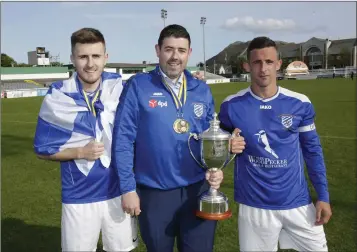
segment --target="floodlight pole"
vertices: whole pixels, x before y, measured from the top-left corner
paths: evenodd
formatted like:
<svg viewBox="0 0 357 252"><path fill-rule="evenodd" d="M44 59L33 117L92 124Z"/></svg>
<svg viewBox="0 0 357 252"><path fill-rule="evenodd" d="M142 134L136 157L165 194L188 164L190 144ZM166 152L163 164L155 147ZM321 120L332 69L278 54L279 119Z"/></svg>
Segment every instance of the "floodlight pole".
<svg viewBox="0 0 357 252"><path fill-rule="evenodd" d="M203 59L204 63L203 61L204 65L204 78L206 78L206 66L205 51L205 39L204 26L206 22L206 17L201 17L200 24L202 25L203 35Z"/></svg>
<svg viewBox="0 0 357 252"><path fill-rule="evenodd" d="M166 27L165 22L165 21L167 18L167 10L163 9L161 11L161 18L163 19L164 25L164 29Z"/></svg>

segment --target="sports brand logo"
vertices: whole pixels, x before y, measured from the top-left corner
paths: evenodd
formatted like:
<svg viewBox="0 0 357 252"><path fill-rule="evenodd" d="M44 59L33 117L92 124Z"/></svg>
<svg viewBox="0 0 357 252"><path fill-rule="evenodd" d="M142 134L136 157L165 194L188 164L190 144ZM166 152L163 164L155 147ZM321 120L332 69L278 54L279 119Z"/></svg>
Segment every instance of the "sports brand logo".
<svg viewBox="0 0 357 252"><path fill-rule="evenodd" d="M281 119L281 122L283 126L287 129L288 129L292 126L293 122L293 120L294 116L289 114L282 114L284 115L280 115Z"/></svg>
<svg viewBox="0 0 357 252"><path fill-rule="evenodd" d="M138 219L137 219L138 217L134 215L135 216L131 216L132 232L132 242L135 243L137 242L138 238Z"/></svg>
<svg viewBox="0 0 357 252"><path fill-rule="evenodd" d="M260 109L267 110L272 109L272 106L270 105L260 105Z"/></svg>
<svg viewBox="0 0 357 252"><path fill-rule="evenodd" d="M201 118L199 117L202 117L204 110L204 105L200 103L195 103L193 109L194 109L194 113L197 117Z"/></svg>
<svg viewBox="0 0 357 252"><path fill-rule="evenodd" d="M152 97L164 97L163 93L161 92L154 92L152 95Z"/></svg>

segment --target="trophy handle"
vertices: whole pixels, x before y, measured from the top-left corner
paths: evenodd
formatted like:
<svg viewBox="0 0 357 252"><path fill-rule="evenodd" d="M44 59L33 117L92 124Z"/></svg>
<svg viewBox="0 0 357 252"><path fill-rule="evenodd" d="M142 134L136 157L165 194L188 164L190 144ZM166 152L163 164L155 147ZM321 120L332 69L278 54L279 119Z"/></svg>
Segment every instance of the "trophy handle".
<svg viewBox="0 0 357 252"><path fill-rule="evenodd" d="M192 137L196 140L200 140L198 139L198 135L195 133L190 133L188 140L188 144L189 150L191 155L198 165L202 167L203 168L205 168L196 158L193 153L190 146L190 140Z"/></svg>
<svg viewBox="0 0 357 252"><path fill-rule="evenodd" d="M232 135L229 142L229 150L228 154L230 158L231 157L225 164L225 166L227 165L232 161L233 161L236 156L236 154L231 155L230 152L231 154L231 140L235 138L240 136L240 134L238 133L236 134L232 134Z"/></svg>

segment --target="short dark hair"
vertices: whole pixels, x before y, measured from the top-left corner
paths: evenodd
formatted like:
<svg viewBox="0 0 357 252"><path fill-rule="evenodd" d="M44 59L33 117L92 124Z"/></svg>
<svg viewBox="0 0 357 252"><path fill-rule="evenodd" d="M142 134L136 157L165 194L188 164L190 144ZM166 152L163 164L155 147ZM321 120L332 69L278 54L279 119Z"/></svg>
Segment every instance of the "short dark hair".
<svg viewBox="0 0 357 252"><path fill-rule="evenodd" d="M247 57L248 61L250 57L250 52L253 50L257 49L261 49L269 47L274 47L278 52L278 49L276 43L271 39L267 37L261 36L263 37L257 37L252 40L249 44L247 50Z"/></svg>
<svg viewBox="0 0 357 252"><path fill-rule="evenodd" d="M86 44L92 44L100 42L104 44L105 47L105 40L103 35L99 30L92 28L83 28L73 33L71 37L71 45L72 53L74 48L77 43Z"/></svg>
<svg viewBox="0 0 357 252"><path fill-rule="evenodd" d="M188 40L189 42L189 46L191 45L191 41L190 36L187 30L182 26L176 24L172 24L165 27L161 32L158 40L158 44L160 48L161 48L164 39L170 37L180 38L184 38Z"/></svg>

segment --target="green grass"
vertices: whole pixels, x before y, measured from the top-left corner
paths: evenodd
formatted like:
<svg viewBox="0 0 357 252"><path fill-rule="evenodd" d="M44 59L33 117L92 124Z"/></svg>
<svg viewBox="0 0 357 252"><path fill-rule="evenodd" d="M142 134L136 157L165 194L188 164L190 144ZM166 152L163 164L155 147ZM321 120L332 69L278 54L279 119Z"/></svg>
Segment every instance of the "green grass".
<svg viewBox="0 0 357 252"><path fill-rule="evenodd" d="M2 251L12 251L16 252L29 251L60 251L60 220L61 216L60 185L60 175L59 164L52 162L47 162L37 159L33 153L32 145L37 116L42 100L41 96L33 98L2 99L2 137L1 141L2 157L2 192ZM326 161L333 215L329 223L325 227L330 251L356 251L356 167L356 83L348 79L334 79L336 80L280 81L280 85L289 89L306 94L314 104L317 115L316 122L317 129L320 135ZM230 204L234 216L228 220L219 222L215 240L215 251L239 251L237 223L237 206L233 201L232 163L225 171L225 180L220 190L231 199ZM246 83L232 83L211 86L215 99L217 113L223 99L229 95L235 93L249 85ZM134 251L145 251L142 241L140 247ZM102 251L100 244L98 251Z"/></svg>

